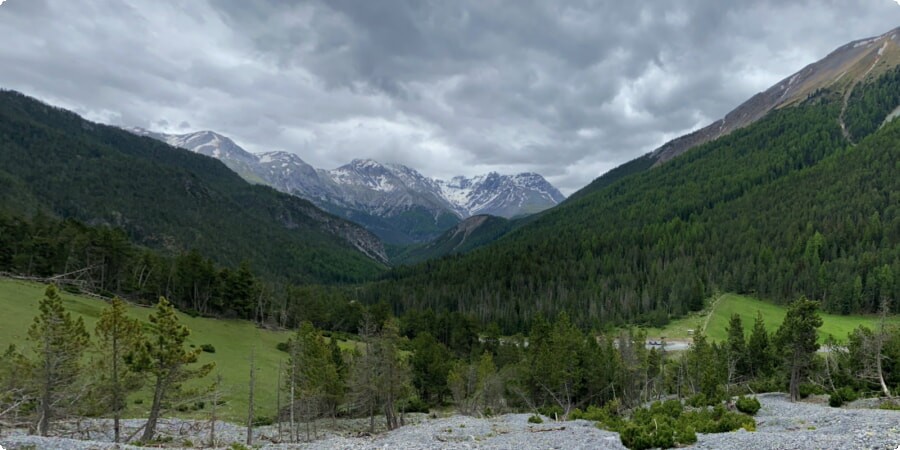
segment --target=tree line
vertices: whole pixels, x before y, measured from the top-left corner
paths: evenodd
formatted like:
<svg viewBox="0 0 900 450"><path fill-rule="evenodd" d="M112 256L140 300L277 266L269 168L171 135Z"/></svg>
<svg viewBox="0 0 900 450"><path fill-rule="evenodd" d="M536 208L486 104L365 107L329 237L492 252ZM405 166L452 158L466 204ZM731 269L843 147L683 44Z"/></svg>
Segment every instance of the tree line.
<svg viewBox="0 0 900 450"><path fill-rule="evenodd" d="M123 229L106 226L90 226L73 219L61 220L39 213L30 218L0 213L0 272L64 283L67 289L108 297L117 296L139 304L152 305L159 297L165 297L181 310L193 315L249 319L263 325L279 327L295 327L305 320L330 330L355 332L365 308L357 302L351 302L353 290L335 286L312 284L296 284L255 273L246 261L234 267L222 266L195 250L180 252L164 252L132 244Z"/></svg>
<svg viewBox="0 0 900 450"><path fill-rule="evenodd" d="M629 417L650 401L676 397L695 407L729 405L735 395L785 390L794 401L812 393L828 394L833 407L862 396L895 396L900 385L900 330L886 323L888 298L882 300L882 320L876 330L860 327L849 334L846 345L837 345L831 337L824 342L828 352L821 352L816 330L822 325L818 302L801 298L791 303L781 327L769 333L760 315L753 324L744 324L737 314L731 318L724 342L711 342L699 331L686 352L668 352L664 346L648 346L644 332L630 328L613 333L584 332L563 312L551 322L538 316L527 335L502 336L497 325L480 328L473 322L445 333L446 319L428 312L396 318L388 314L382 322L367 311L358 325L359 345L346 350L309 322L303 322L279 348L286 353L279 374L277 404L261 406L273 412L267 421L255 415L252 380L248 413L248 444L256 423L277 423L281 438L292 441L316 439L316 420L328 417L368 417L370 432L403 426L406 414L451 406L459 413L480 416L526 411L561 420L590 417L624 431ZM150 442L155 437L157 420L215 389L187 389L185 383L208 375L213 366L197 364L200 349L186 349L185 340L191 332L179 322L172 304L161 298L146 327L127 315L124 302L114 298L102 313L91 338L82 321L67 312L56 288L50 285L40 303L40 311L29 329L27 346L9 348L0 359L0 380L4 394L0 399L0 422L15 423L26 420L37 434L47 435L55 421L72 416L113 417L116 442L133 439L120 433L119 421L130 395L141 389L148 389L153 400L139 441Z"/></svg>

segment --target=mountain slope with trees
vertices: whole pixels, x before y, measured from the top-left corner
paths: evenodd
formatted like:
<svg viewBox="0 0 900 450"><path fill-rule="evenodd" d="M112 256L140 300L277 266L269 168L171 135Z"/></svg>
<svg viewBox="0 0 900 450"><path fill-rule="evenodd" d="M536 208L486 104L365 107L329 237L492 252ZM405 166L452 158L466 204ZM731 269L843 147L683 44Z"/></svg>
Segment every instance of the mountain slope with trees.
<svg viewBox="0 0 900 450"><path fill-rule="evenodd" d="M250 185L220 162L112 127L89 122L72 113L46 105L21 94L4 90L0 95L0 203L6 215L26 218L41 213L65 219L73 218L88 224L123 228L132 241L172 253L196 250L224 265L236 268L243 260L269 276L305 282L343 282L364 280L380 273L386 258L382 244L375 236L356 225L325 213L306 201L265 187Z"/></svg>
<svg viewBox="0 0 900 450"><path fill-rule="evenodd" d="M475 315L483 322L496 322L507 331L525 330L533 317L567 311L583 326L630 322L660 323L701 307L704 299L716 289L757 295L779 301L791 300L802 294L822 301L824 309L831 312L875 312L882 297L898 299L900 266L900 177L896 176L900 154L900 125L895 120L852 146L843 136L838 116L851 123L867 108L855 107L866 96L850 97L844 109L841 93L821 88L800 104L776 110L754 124L696 148L656 168L627 175L595 191L574 198L488 246L470 253L395 271L365 291L368 301L392 300L397 311L426 308L456 310ZM866 80L872 90L892 82L896 68ZM881 125L890 109L883 108L865 119Z"/></svg>

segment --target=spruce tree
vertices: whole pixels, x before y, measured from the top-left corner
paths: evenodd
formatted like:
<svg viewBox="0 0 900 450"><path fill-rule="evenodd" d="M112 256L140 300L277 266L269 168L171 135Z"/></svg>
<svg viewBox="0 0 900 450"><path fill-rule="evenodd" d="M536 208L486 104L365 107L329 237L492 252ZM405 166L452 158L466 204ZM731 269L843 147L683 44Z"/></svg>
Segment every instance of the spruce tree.
<svg viewBox="0 0 900 450"><path fill-rule="evenodd" d="M733 382L736 377L746 375L748 371L747 366L747 359L746 340L742 320L739 314L733 314L730 319L726 331L727 335L726 350L728 368L728 383Z"/></svg>
<svg viewBox="0 0 900 450"><path fill-rule="evenodd" d="M747 343L747 357L749 369L754 377L759 377L768 376L771 372L773 363L772 359L772 350L769 335L764 322L761 312L758 311L752 330Z"/></svg>
<svg viewBox="0 0 900 450"><path fill-rule="evenodd" d="M51 422L57 416L64 411L74 396L70 389L77 383L82 368L81 364L83 355L89 343L89 336L80 317L73 320L69 312L65 311L56 287L51 285L47 287L45 294L39 305L40 310L28 332L28 340L32 342L34 358L31 364L33 368L33 379L36 385L37 397L37 430L41 436L47 436Z"/></svg>

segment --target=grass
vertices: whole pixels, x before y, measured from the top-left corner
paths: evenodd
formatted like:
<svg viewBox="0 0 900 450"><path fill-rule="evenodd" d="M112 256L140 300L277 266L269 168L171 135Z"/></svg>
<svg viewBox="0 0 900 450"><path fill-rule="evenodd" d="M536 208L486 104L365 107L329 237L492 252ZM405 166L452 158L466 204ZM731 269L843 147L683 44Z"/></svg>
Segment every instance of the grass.
<svg viewBox="0 0 900 450"><path fill-rule="evenodd" d="M218 408L217 414L228 420L246 421L249 387L249 358L252 350L255 354L257 370L255 395L256 415L271 417L275 416L276 392L279 362L286 361L287 354L276 349L276 344L287 340L291 332L260 329L249 321L195 318L179 313L179 320L192 331L188 344L198 347L204 344L212 344L216 353L201 353L200 363L215 362L217 367L210 376L189 385L197 388L211 386L217 373L222 376L222 397L226 403ZM21 348L26 342L27 329L38 312L38 302L43 296L45 285L6 279L0 279L0 339L0 351L12 343ZM62 296L67 310L83 318L88 331L92 334L101 311L107 305L104 301L63 292ZM127 414L132 417L146 417L151 403L149 392L135 393L130 399ZM128 314L145 322L154 309L130 305ZM345 349L356 346L354 342L342 342L338 344ZM208 408L192 415L200 417L208 412Z"/></svg>
<svg viewBox="0 0 900 450"><path fill-rule="evenodd" d="M727 335L726 331L730 317L737 313L742 319L745 331L748 335L757 316L757 312L761 312L767 329L772 333L779 327L787 311L787 306L764 301L750 297L734 294L724 294L712 301L705 311L673 321L662 328L647 328L648 338L655 339L664 336L668 339L676 339L689 340L691 336L690 330L705 329L706 334L712 341L721 341L726 339ZM820 343L830 335L840 342L846 341L849 332L861 325L875 329L879 320L875 316L821 314L823 324L819 331ZM900 324L900 316L893 316L888 319L892 324Z"/></svg>

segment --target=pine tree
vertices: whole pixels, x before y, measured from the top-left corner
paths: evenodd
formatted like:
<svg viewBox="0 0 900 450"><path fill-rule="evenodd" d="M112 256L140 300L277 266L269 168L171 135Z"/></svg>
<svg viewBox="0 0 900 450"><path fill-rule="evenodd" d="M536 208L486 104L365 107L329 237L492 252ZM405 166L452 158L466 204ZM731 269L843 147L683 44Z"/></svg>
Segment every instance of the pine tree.
<svg viewBox="0 0 900 450"><path fill-rule="evenodd" d="M781 351L785 362L785 366L789 373L790 382L789 389L792 402L800 399L799 387L802 380L811 364L815 353L819 347L817 340L817 330L822 324L822 320L818 313L818 303L801 297L790 305L784 320L777 333L778 347Z"/></svg>
<svg viewBox="0 0 900 450"><path fill-rule="evenodd" d="M72 399L73 393L69 391L76 383L81 372L81 361L89 342L89 336L80 317L75 320L64 309L62 301L55 286L50 285L46 290L45 296L39 303L40 314L36 317L28 332L28 340L33 343L34 360L32 361L34 381L38 390L37 421L37 428L40 435L47 436L52 419L61 413Z"/></svg>
<svg viewBox="0 0 900 450"><path fill-rule="evenodd" d="M189 365L196 363L202 350L198 348L194 350L186 350L185 342L191 331L180 323L173 306L162 296L156 306L156 313L149 316L152 327L152 336L144 345L136 362L136 367L149 373L154 381L153 400L150 412L141 440L146 441L152 440L155 434L157 422L162 410L163 404L175 397L181 392L181 386L185 381L206 376L214 367L213 363L190 369Z"/></svg>
<svg viewBox="0 0 900 450"><path fill-rule="evenodd" d="M134 369L132 363L137 353L143 345L144 337L140 322L136 319L127 316L125 304L120 298L114 298L110 304L101 314L95 330L100 358L98 362L100 371L100 381L96 391L102 402L107 405L107 411L112 411L114 415L114 442L120 442L120 424L121 412L125 408L127 394L141 388L143 379Z"/></svg>

